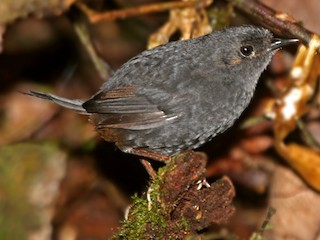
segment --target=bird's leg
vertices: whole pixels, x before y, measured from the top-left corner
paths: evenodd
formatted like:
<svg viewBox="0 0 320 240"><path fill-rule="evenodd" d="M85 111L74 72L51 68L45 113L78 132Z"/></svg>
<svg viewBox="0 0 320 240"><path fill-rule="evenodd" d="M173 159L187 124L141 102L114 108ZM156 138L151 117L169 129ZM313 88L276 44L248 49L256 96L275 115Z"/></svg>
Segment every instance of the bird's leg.
<svg viewBox="0 0 320 240"><path fill-rule="evenodd" d="M123 152L128 153L142 157L158 161L162 162L167 163L171 160L171 156L166 155L153 152L144 149L136 148L124 148L126 149L121 149Z"/></svg>
<svg viewBox="0 0 320 240"><path fill-rule="evenodd" d="M151 164L147 159L141 158L140 157L140 161L148 173L152 179L153 181L156 177L156 173Z"/></svg>

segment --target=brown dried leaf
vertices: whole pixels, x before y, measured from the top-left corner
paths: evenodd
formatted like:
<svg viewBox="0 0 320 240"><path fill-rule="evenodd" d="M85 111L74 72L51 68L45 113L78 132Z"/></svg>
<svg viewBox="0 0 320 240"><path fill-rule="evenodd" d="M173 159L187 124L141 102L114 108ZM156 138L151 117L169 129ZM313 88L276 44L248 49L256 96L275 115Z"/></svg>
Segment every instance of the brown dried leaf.
<svg viewBox="0 0 320 240"><path fill-rule="evenodd" d="M296 121L304 115L309 110L308 104L310 99L314 93L317 78L320 73L319 69L320 65L320 58L316 55L317 49L320 45L320 40L319 36L315 35L314 36L310 43L308 48L302 45L300 46L293 66L290 73L292 83L284 94L280 98L276 100L274 107L275 119L274 131L276 140L280 142L284 140L290 132L292 132L296 127Z"/></svg>
<svg viewBox="0 0 320 240"><path fill-rule="evenodd" d="M148 46L149 49L168 42L171 36L177 31L181 33L180 39L188 39L204 35L210 33L212 29L209 23L208 18L206 11L204 7L187 7L189 8L176 9L172 9L170 12L169 20L156 32L149 37L149 41ZM206 6L210 5L212 1L208 0Z"/></svg>
<svg viewBox="0 0 320 240"><path fill-rule="evenodd" d="M297 172L301 175L304 180L314 188L319 191L320 189L320 154L306 147L291 143L287 145L282 144L277 147L278 152L284 157Z"/></svg>
<svg viewBox="0 0 320 240"><path fill-rule="evenodd" d="M266 239L293 239L297 240L314 239L319 239L320 225L320 214L319 216L320 208L320 195L311 189L295 174L289 169L279 166L277 166L274 171L272 182L270 188L270 193L269 204L277 210L276 214L271 219L270 223L272 227L267 233Z"/></svg>
<svg viewBox="0 0 320 240"><path fill-rule="evenodd" d="M31 136L38 139L51 137L62 139L67 143L73 145L79 145L91 139L95 134L93 127L88 123L86 119L71 111L66 110L62 110L60 115L57 114L61 108L49 102L43 101L20 93L16 90L13 91L5 95L0 98L0 108L2 112L2 121L0 127L1 134L0 137L0 145L2 145L30 138ZM25 91L32 89L38 89L40 88L34 85L25 84L17 86L17 89L25 89Z"/></svg>
<svg viewBox="0 0 320 240"><path fill-rule="evenodd" d="M258 135L260 136L255 136L244 138L240 143L241 147L247 152L253 154L258 154L266 150L272 146L273 142L272 138L266 135Z"/></svg>
<svg viewBox="0 0 320 240"><path fill-rule="evenodd" d="M17 19L26 17L32 14L33 15L39 17L50 15L60 15L64 11L70 7L76 0L1 0L0 7L0 25L4 25L12 22Z"/></svg>
<svg viewBox="0 0 320 240"><path fill-rule="evenodd" d="M280 98L276 100L274 107L275 121L274 125L275 143L275 148L282 157L297 170L300 175L313 187L318 190L320 190L320 155L305 147L293 143L291 144L285 144L285 138L297 127L297 120L301 118L309 109L309 101L314 94L316 81L319 74L320 60L319 56L315 55L317 50L320 45L320 36L314 35L308 47L308 48L302 45L300 47L291 71L291 76L292 84L284 94Z"/></svg>

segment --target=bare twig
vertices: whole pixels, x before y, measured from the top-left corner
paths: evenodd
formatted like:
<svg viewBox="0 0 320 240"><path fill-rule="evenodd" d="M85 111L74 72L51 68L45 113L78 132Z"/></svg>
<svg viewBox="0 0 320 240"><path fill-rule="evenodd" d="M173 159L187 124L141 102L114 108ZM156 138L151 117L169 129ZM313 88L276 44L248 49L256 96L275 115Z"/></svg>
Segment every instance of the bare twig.
<svg viewBox="0 0 320 240"><path fill-rule="evenodd" d="M80 14L76 12L74 12L70 14L70 18L73 24L75 31L77 34L81 42L85 48L91 59L98 73L103 80L105 80L112 74L112 70L111 69L97 54L92 44L88 30L88 29L84 22L78 14Z"/></svg>
<svg viewBox="0 0 320 240"><path fill-rule="evenodd" d="M241 129L246 129L268 121L268 120L265 116L259 115L260 116L256 116L250 117L246 119L241 123L240 128Z"/></svg>
<svg viewBox="0 0 320 240"><path fill-rule="evenodd" d="M261 226L259 230L251 236L250 240L260 240L264 239L263 236L264 233L266 229L267 230L272 216L276 213L276 211L273 207L269 207L267 213L267 215Z"/></svg>
<svg viewBox="0 0 320 240"><path fill-rule="evenodd" d="M297 125L298 127L301 131L303 135L303 138L307 145L311 147L315 147L319 149L320 147L320 145L312 135L305 125L303 121L300 119L297 120Z"/></svg>
<svg viewBox="0 0 320 240"><path fill-rule="evenodd" d="M104 13L99 13L94 11L90 9L85 5L79 2L76 3L79 8L87 15L91 23L95 23L104 20L110 20L121 19L134 16L155 12L165 11L176 8L195 7L202 7L207 6L211 4L212 0L191 0L189 1L177 1L151 4L135 7L118 10L109 11Z"/></svg>
<svg viewBox="0 0 320 240"><path fill-rule="evenodd" d="M282 36L293 38L298 38L303 44L308 45L312 37L313 33L302 26L298 22L294 20L284 13L278 12L272 9L260 2L256 0L226 0L237 6L235 7L251 16L255 19L259 21L260 23L274 32ZM317 50L320 51L320 49Z"/></svg>

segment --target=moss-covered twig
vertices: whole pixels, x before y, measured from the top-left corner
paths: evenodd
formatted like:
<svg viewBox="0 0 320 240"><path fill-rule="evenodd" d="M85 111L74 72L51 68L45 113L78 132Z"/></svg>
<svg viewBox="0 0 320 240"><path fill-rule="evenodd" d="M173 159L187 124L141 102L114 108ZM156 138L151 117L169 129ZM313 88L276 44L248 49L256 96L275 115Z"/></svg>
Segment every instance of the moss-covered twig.
<svg viewBox="0 0 320 240"><path fill-rule="evenodd" d="M204 182L204 177L206 162L206 156L198 152L188 152L180 154L164 167L159 170L155 179L153 179L146 194L141 197L134 196L132 206L129 212L128 218L123 224L120 233L113 239L184 239L188 236L196 235L198 231L210 226L210 224L226 222L234 212L234 208L231 203L235 193L232 183L226 176L214 183L209 187L201 187Z"/></svg>
<svg viewBox="0 0 320 240"><path fill-rule="evenodd" d="M269 225L272 216L276 213L276 211L273 207L269 207L267 213L267 214L259 230L252 235L250 239L251 240L261 240L266 239L263 236L264 232L270 227L270 223Z"/></svg>

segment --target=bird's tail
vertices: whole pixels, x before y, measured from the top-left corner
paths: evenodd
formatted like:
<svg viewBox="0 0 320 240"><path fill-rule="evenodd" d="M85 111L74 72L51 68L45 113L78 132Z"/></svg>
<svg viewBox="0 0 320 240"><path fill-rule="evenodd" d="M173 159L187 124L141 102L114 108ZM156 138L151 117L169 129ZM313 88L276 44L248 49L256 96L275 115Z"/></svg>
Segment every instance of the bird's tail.
<svg viewBox="0 0 320 240"><path fill-rule="evenodd" d="M73 100L64 98L51 94L33 91L29 91L31 92L25 92L23 93L34 97L35 97L51 101L61 106L75 111L82 114L88 114L84 108L83 109L82 105L84 102L83 100L75 99Z"/></svg>

